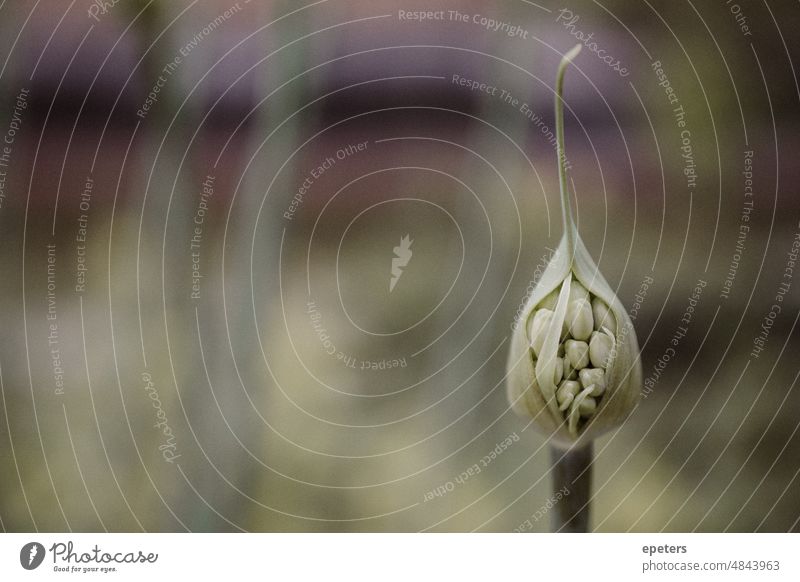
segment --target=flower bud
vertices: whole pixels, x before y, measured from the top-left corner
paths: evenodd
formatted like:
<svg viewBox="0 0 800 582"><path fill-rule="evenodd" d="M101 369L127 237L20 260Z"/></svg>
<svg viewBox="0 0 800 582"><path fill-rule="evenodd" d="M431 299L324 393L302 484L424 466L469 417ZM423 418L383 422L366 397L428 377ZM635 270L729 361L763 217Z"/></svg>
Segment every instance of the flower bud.
<svg viewBox="0 0 800 582"><path fill-rule="evenodd" d="M609 330L613 330L616 329L616 322L612 313L607 305L599 298L595 297L592 301L592 308L594 319L594 329L599 331L604 327Z"/></svg>
<svg viewBox="0 0 800 582"><path fill-rule="evenodd" d="M599 368L586 368L579 371L579 377L581 385L584 389L593 388L589 396L596 397L601 396L604 392L606 387L604 370Z"/></svg>
<svg viewBox="0 0 800 582"><path fill-rule="evenodd" d="M582 284L576 280L575 282L574 280L570 289L570 295L569 299L570 303L577 300L583 300L590 301L590 295L586 288Z"/></svg>
<svg viewBox="0 0 800 582"><path fill-rule="evenodd" d="M516 412L533 417L537 426L560 445L567 447L586 442L619 425L635 406L641 387L641 367L636 339L630 320L616 297L588 260L588 253L578 238L575 261L571 270L562 246L554 257L522 313L527 325L518 327L512 340L509 364L508 395ZM594 298L601 298L617 326L612 330L590 331L594 326L591 305ZM590 296L589 300L579 298L570 302L570 288L580 277ZM554 294L558 297L553 310L539 308L539 301ZM569 313L575 316L565 339L561 336ZM581 330L581 317L592 322ZM586 339L572 337L573 330ZM570 309L570 303L579 309ZM610 322L607 314L603 320Z"/></svg>
<svg viewBox="0 0 800 582"><path fill-rule="evenodd" d="M575 381L565 380L560 386L556 394L559 405L559 410L562 411L566 410L572 402L575 396L577 396L581 389L581 385Z"/></svg>
<svg viewBox="0 0 800 582"><path fill-rule="evenodd" d="M556 115L557 151L559 162L559 177L564 234L556 251L526 303L522 313L523 325L517 326L511 340L508 367L508 398L515 411L533 418L536 426L554 443L564 447L580 447L602 434L619 426L636 405L641 389L642 373L637 339L630 319L616 295L600 273L579 235L571 213L564 162L563 133L563 102L561 96L564 69L580 48L580 44L562 60L557 79Z"/></svg>
<svg viewBox="0 0 800 582"><path fill-rule="evenodd" d="M596 368L608 368L609 362L609 358L612 352L614 345L614 338L608 330L604 330L599 332L593 332L589 344L589 354L592 365Z"/></svg>
<svg viewBox="0 0 800 582"><path fill-rule="evenodd" d="M594 324L591 305L587 299L577 299L570 302L567 308L565 324L564 326L568 335L577 340L588 340L594 328Z"/></svg>
<svg viewBox="0 0 800 582"><path fill-rule="evenodd" d="M576 370L580 370L588 366L589 362L589 346L585 341L567 340L565 343L565 361L568 361L572 369Z"/></svg>
<svg viewBox="0 0 800 582"><path fill-rule="evenodd" d="M567 420L570 433L577 433L579 422L581 418L589 418L594 415L597 409L597 401L590 396L591 388L581 391L573 400L569 410Z"/></svg>

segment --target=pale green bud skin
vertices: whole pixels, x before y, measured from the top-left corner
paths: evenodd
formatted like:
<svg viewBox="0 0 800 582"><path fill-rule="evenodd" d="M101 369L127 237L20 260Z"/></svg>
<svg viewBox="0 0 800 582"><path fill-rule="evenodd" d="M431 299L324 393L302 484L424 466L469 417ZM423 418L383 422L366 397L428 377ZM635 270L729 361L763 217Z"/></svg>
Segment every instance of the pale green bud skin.
<svg viewBox="0 0 800 582"><path fill-rule="evenodd" d="M568 361L571 370L581 370L589 365L589 346L587 342L576 340L566 340L565 345L565 361Z"/></svg>
<svg viewBox="0 0 800 582"><path fill-rule="evenodd" d="M586 389L590 387L594 389L590 392L590 396L597 397L602 396L606 389L605 374L605 370L598 368L586 368L579 371L579 376L580 382L583 388Z"/></svg>
<svg viewBox="0 0 800 582"><path fill-rule="evenodd" d="M594 328L597 332L604 327L609 330L613 330L616 329L616 321L613 314L605 303L600 298L594 297L591 302L594 319Z"/></svg>
<svg viewBox="0 0 800 582"><path fill-rule="evenodd" d="M598 332L593 332L589 344L589 350L590 360L593 367L598 368L607 369L609 364L609 358L614 346L614 337L606 330Z"/></svg>
<svg viewBox="0 0 800 582"><path fill-rule="evenodd" d="M558 410L562 411L566 410L570 405L574 399L579 393L581 389L580 383L576 381L566 380L561 383L556 394L557 400L560 406Z"/></svg>
<svg viewBox="0 0 800 582"><path fill-rule="evenodd" d="M568 303L565 323L565 327L569 336L577 340L588 340L594 328L594 321L590 302L586 299L577 299Z"/></svg>
<svg viewBox="0 0 800 582"><path fill-rule="evenodd" d="M553 311L546 309L538 309L530 323L529 337L531 338L530 345L537 357L539 356L543 343L553 315Z"/></svg>

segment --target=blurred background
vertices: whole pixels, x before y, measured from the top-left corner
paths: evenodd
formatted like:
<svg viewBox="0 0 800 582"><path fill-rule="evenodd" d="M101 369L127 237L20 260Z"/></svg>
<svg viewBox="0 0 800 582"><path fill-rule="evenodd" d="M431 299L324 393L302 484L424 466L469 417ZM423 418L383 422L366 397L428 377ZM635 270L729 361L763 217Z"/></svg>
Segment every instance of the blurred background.
<svg viewBox="0 0 800 582"><path fill-rule="evenodd" d="M551 473L547 439L509 409L504 386L508 342L517 312L561 237L552 107L555 71L562 54L579 41L586 45L566 78L566 153L580 232L599 267L634 317L646 381L642 403L624 426L596 443L592 528L598 531L798 531L800 514L797 368L800 220L798 7L790 3L606 2L451 1L305 2L10 0L0 3L0 520L3 531L547 531Z"/></svg>

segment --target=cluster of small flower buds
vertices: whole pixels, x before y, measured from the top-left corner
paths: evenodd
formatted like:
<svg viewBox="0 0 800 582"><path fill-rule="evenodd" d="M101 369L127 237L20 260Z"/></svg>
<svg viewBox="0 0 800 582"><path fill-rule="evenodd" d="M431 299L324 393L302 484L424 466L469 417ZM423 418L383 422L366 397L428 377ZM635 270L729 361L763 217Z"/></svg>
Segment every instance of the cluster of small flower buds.
<svg viewBox="0 0 800 582"><path fill-rule="evenodd" d="M592 295L580 282L573 278L568 284L568 293L565 297L566 309L562 323L557 320L556 309L563 286L555 289L543 300L528 321L528 333L532 363L535 369L541 370L543 366L537 366L537 359L547 357L543 348L548 339L558 342L557 349L548 352L555 355L554 362L546 367L553 370L553 383L557 388L555 395L558 405L571 434L576 435L583 423L594 415L606 390L606 376L614 349L615 338L611 330L616 330L616 320L608 305L600 298ZM560 332L557 336L551 329L560 324Z"/></svg>

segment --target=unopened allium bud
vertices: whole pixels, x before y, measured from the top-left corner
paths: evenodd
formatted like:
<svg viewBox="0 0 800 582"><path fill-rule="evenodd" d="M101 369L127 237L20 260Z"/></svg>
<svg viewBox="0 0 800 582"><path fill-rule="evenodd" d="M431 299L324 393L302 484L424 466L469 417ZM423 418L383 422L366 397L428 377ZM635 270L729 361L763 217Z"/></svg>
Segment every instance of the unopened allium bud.
<svg viewBox="0 0 800 582"><path fill-rule="evenodd" d="M592 302L592 307L594 319L594 330L600 330L604 327L610 330L616 329L616 323L613 314L602 300L595 298Z"/></svg>
<svg viewBox="0 0 800 582"><path fill-rule="evenodd" d="M599 332L592 332L589 344L589 354L591 363L594 367L606 369L608 367L609 361L615 342L614 337L608 329L604 329Z"/></svg>
<svg viewBox="0 0 800 582"><path fill-rule="evenodd" d="M567 409L573 401L574 397L578 395L581 389L580 383L576 381L566 380L560 384L560 386L557 392L557 400L560 406L558 410L563 411Z"/></svg>
<svg viewBox="0 0 800 582"><path fill-rule="evenodd" d="M576 433L578 429L578 425L580 418L588 418L594 415L597 409L597 402L594 398L590 396L591 388L582 391L575 397L568 413L568 424L570 433Z"/></svg>
<svg viewBox="0 0 800 582"><path fill-rule="evenodd" d="M631 321L612 289L601 275L579 235L572 217L566 186L566 171L563 160L563 103L561 98L564 68L580 49L580 44L565 56L559 69L556 86L556 127L559 163L559 177L564 234L557 250L528 300L521 319L527 324L517 327L511 342L508 376L508 395L514 410L533 418L537 426L563 447L580 446L619 425L634 408L640 392L642 371L637 340Z"/></svg>
<svg viewBox="0 0 800 582"><path fill-rule="evenodd" d="M564 327L568 335L577 340L588 340L594 328L592 310L590 302L586 299L577 299L569 302L567 309L565 323Z"/></svg>
<svg viewBox="0 0 800 582"><path fill-rule="evenodd" d="M574 280L570 288L570 294L569 301L572 302L578 300L584 300L589 301L591 297L589 293L585 287L581 283Z"/></svg>
<svg viewBox="0 0 800 582"><path fill-rule="evenodd" d="M604 392L606 387L605 382L605 373L603 369L597 368L585 368L579 371L579 375L580 383L584 389L593 388L589 396L596 397L601 396Z"/></svg>
<svg viewBox="0 0 800 582"><path fill-rule="evenodd" d="M565 350L566 358L571 366L572 369L581 370L589 365L589 345L584 341L572 340L568 340L563 343L565 343Z"/></svg>

